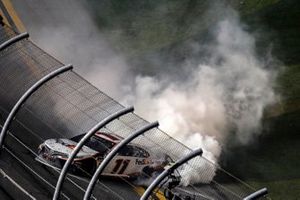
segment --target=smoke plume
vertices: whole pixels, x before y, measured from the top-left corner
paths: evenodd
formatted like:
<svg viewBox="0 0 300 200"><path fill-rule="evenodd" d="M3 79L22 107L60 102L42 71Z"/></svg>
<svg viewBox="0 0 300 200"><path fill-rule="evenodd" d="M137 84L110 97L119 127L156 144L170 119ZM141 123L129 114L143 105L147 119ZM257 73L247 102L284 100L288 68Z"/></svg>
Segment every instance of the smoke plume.
<svg viewBox="0 0 300 200"><path fill-rule="evenodd" d="M102 90L119 99L121 96L120 90L130 75L128 72L128 67L123 56L114 51L113 47L109 43L97 26L91 16L90 12L84 5L84 1L54 0L56 1L40 0L27 0L23 1L15 0L13 2L23 21L30 34L32 40L48 53L64 63L72 63L77 72Z"/></svg>
<svg viewBox="0 0 300 200"><path fill-rule="evenodd" d="M225 18L217 23L214 33L215 41L210 44L208 49L210 57L204 62L200 62L187 79L183 81L167 83L154 77L147 77L137 76L135 80L135 86L131 93L127 98L135 106L138 113L147 119L152 120L159 119L162 129L191 148L203 148L204 152L203 156L215 163L216 163L221 152L221 147L231 133L235 133L235 140L241 144L246 144L253 140L259 132L264 110L267 106L273 103L276 96L273 89L275 73L271 70L268 62L271 58L263 59L258 59L255 50L255 38L245 31L239 20L238 16L233 10L229 10ZM183 184L187 184L197 182L209 182L213 177L215 173L210 173L211 177L203 177L193 170L189 170L188 166L182 171L184 179ZM199 171L210 171L212 166L199 161Z"/></svg>
<svg viewBox="0 0 300 200"><path fill-rule="evenodd" d="M47 1L42 2L49 7L61 8L54 14L59 16L63 13L64 17L60 17L59 23L44 23L48 26L39 27L39 31L32 30L36 35L33 39L42 47L60 59L66 62L72 62L79 66L83 66L77 70L86 78L101 89L126 104L134 105L138 114L150 121L159 120L161 129L191 148L203 148L204 152L203 156L217 164L224 143L230 134L235 133L234 139L241 144L248 144L260 131L260 126L264 110L267 106L273 103L276 95L273 89L274 80L276 75L269 65L270 58L258 58L255 51L255 38L245 30L245 26L240 21L237 13L229 8L225 8L224 14L212 28L212 41L205 45L207 57L199 61L196 67L181 66L182 69L191 68L189 75L183 80L167 81L173 78L164 79L153 76L146 76L139 74L132 74L123 56L115 52L103 37L86 11L80 4L67 2L65 6L60 0L58 6ZM200 172L210 170L209 177L199 176L199 171L191 170L187 167L180 172L185 175L182 183L185 185L197 182L210 182L215 174L215 167L207 165L200 161L198 167ZM74 21L74 13L79 13L76 19ZM201 46L196 41L192 46ZM41 14L40 19L44 17L42 12L37 14ZM159 59L156 63L164 64ZM218 13L212 9L212 14Z"/></svg>

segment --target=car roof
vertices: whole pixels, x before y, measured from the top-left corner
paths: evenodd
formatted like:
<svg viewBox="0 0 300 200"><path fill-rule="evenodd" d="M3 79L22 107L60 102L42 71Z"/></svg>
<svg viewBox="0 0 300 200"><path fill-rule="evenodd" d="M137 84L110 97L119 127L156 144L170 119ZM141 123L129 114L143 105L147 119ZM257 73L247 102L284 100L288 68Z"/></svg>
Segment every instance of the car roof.
<svg viewBox="0 0 300 200"><path fill-rule="evenodd" d="M114 143L116 144L121 142L124 138L118 135L113 133L101 132L96 132L95 135L97 137L99 137ZM131 144L127 144L127 146L135 146L143 149L146 150L145 147L142 146L133 142L129 143Z"/></svg>
<svg viewBox="0 0 300 200"><path fill-rule="evenodd" d="M94 134L96 135L94 136L100 137L107 140L115 143L119 143L120 141L124 139L124 138L118 135L112 133L98 132Z"/></svg>

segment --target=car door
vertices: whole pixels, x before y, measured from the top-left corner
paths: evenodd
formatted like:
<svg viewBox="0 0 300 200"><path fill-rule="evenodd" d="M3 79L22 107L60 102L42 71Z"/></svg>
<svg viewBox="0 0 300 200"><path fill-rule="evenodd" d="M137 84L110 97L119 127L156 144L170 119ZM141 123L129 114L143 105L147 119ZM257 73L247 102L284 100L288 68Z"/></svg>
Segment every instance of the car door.
<svg viewBox="0 0 300 200"><path fill-rule="evenodd" d="M121 149L117 155L112 160L108 165L104 171L104 174L115 176L130 176L136 174L138 174L142 171L144 167L148 166L150 164L149 160L144 153L140 151L141 149L142 148L138 149L134 146L126 146Z"/></svg>

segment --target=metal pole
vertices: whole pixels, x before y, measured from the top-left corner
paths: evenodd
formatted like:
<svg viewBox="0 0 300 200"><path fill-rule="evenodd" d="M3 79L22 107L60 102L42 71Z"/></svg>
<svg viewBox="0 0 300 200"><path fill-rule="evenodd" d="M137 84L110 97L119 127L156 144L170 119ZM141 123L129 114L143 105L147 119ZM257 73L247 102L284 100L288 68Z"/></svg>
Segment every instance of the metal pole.
<svg viewBox="0 0 300 200"><path fill-rule="evenodd" d="M70 156L69 156L62 169L56 185L55 192L53 196L53 200L57 200L59 197L60 193L63 183L64 180L68 170L77 154L84 145L86 141L92 137L97 131L106 125L110 122L120 117L121 116L134 111L134 108L132 107L128 107L130 108L125 108L115 113L114 113L107 117L97 124L87 132L83 138L78 142L76 146L73 150Z"/></svg>
<svg viewBox="0 0 300 200"><path fill-rule="evenodd" d="M14 36L16 37L11 38L8 40L4 42L0 45L0 51L1 51L6 48L15 43L21 40L29 37L29 34L27 32L23 32L25 33L22 33L18 35Z"/></svg>
<svg viewBox="0 0 300 200"><path fill-rule="evenodd" d="M69 64L53 71L45 76L39 80L26 91L14 106L10 112L2 128L0 135L0 151L1 151L3 143L4 142L7 131L10 125L18 111L28 98L45 83L55 77L73 68L73 66Z"/></svg>
<svg viewBox="0 0 300 200"><path fill-rule="evenodd" d="M257 191L244 198L243 200L255 200L268 194L268 192L267 188L263 188L263 189Z"/></svg>
<svg viewBox="0 0 300 200"><path fill-rule="evenodd" d="M201 148L198 149L193 151L184 157L179 160L173 165L169 168L166 169L157 177L156 178L146 190L143 194L140 200L147 200L157 186L169 175L175 170L179 167L195 157L199 155L201 156L203 152Z"/></svg>
<svg viewBox="0 0 300 200"><path fill-rule="evenodd" d="M12 28L15 32L19 32L19 31L15 23L7 9L3 2L3 0L1 0L0 3L0 8L2 12L2 13L7 20L7 21Z"/></svg>
<svg viewBox="0 0 300 200"><path fill-rule="evenodd" d="M121 148L125 146L137 137L149 130L155 128L159 126L159 124L158 122L154 122L154 123L149 124L136 131L123 140L113 148L113 150L106 156L97 169L94 174L87 188L84 196L84 200L89 200L94 187L96 183L99 179L98 178L101 174L105 168L118 152Z"/></svg>

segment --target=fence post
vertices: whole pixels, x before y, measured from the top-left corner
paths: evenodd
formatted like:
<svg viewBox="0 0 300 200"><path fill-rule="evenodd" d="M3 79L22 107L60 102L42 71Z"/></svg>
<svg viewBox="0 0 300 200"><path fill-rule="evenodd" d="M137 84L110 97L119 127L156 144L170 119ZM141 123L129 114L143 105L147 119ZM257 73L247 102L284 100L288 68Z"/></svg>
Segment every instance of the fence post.
<svg viewBox="0 0 300 200"><path fill-rule="evenodd" d="M171 166L172 167L166 169L157 177L156 178L146 190L143 194L140 200L147 200L152 193L155 189L166 177L172 173L179 167L195 157L199 155L201 156L203 152L201 148L198 149L193 151L179 160L175 162L175 164Z"/></svg>
<svg viewBox="0 0 300 200"><path fill-rule="evenodd" d="M244 200L255 200L268 194L268 192L267 188L262 188L264 189L261 189L251 194L243 199Z"/></svg>
<svg viewBox="0 0 300 200"><path fill-rule="evenodd" d="M15 43L21 40L29 37L29 34L27 32L23 32L25 33L22 33L18 35L14 36L16 37L11 38L8 40L4 42L0 45L0 51L1 51L6 48Z"/></svg>
<svg viewBox="0 0 300 200"><path fill-rule="evenodd" d="M21 107L30 96L36 91L45 83L55 77L73 68L73 66L69 64L53 71L45 76L39 80L27 90L17 102L12 109L9 114L2 128L0 135L0 151L1 151L3 143L5 139L6 133L9 127L15 116Z"/></svg>
<svg viewBox="0 0 300 200"><path fill-rule="evenodd" d="M110 122L120 117L121 116L134 111L134 108L132 107L128 107L130 108L125 108L117 112L110 115L101 121L88 131L82 139L77 143L76 147L75 147L65 163L62 169L56 185L55 191L53 196L53 200L57 200L59 197L60 193L63 183L64 180L68 170L77 154L84 145L86 141L92 137L97 131L106 125Z"/></svg>
<svg viewBox="0 0 300 200"><path fill-rule="evenodd" d="M113 158L118 152L121 148L125 146L137 137L149 130L155 128L159 126L159 124L158 122L154 122L154 123L149 124L136 131L123 140L113 148L111 152L106 156L97 169L94 174L88 186L84 196L84 200L89 200L93 189L99 177L105 168Z"/></svg>

